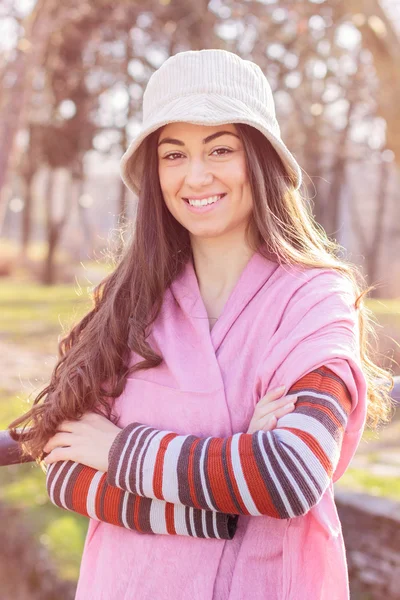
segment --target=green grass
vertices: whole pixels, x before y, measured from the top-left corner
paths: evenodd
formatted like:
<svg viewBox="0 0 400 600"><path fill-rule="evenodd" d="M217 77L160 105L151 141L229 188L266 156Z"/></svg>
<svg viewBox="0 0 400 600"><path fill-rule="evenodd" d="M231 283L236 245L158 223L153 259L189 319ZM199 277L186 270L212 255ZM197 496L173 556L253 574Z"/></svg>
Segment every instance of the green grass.
<svg viewBox="0 0 400 600"><path fill-rule="evenodd" d="M50 287L42 287L29 282L21 282L3 281L0 290L0 336L22 346L35 350L52 351L56 352L59 336L63 335L89 311L93 305L90 295L91 289L70 285L58 285Z"/></svg>
<svg viewBox="0 0 400 600"><path fill-rule="evenodd" d="M370 473L367 469L353 468L350 466L348 469L340 479L338 483L338 486L356 491L363 492L392 499L400 502L400 478L396 476L391 477L386 475L382 476Z"/></svg>

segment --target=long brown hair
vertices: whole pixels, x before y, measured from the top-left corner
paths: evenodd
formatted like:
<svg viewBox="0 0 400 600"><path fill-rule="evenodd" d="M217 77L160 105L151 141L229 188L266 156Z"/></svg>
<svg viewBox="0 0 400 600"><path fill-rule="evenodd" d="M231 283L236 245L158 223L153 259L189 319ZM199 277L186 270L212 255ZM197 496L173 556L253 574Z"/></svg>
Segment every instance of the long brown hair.
<svg viewBox="0 0 400 600"><path fill-rule="evenodd" d="M9 425L12 437L23 442L27 451L38 460L43 456L42 449L62 421L78 419L87 411L101 412L114 421L113 400L122 393L128 375L140 369L147 369L160 365L163 359L146 341L152 324L159 313L165 291L192 255L188 232L169 212L163 199L158 176L157 142L160 129L148 136L143 143L146 167L143 176L131 241L122 254L115 269L93 291L94 308L59 342L59 358L48 385L35 398L32 408ZM274 149L260 132L245 124L236 124L246 155L247 169L253 196L254 208L249 226L256 231L254 248L279 263L336 269L352 280L359 314L361 355L363 370L368 382L368 424L372 427L389 420L392 405L389 393L393 383L393 375L373 362L370 335L375 336L371 312L364 306L363 297L369 291L358 268L337 257L342 247L327 237L326 233L314 220L310 210ZM130 351L136 353L144 359L128 369Z"/></svg>

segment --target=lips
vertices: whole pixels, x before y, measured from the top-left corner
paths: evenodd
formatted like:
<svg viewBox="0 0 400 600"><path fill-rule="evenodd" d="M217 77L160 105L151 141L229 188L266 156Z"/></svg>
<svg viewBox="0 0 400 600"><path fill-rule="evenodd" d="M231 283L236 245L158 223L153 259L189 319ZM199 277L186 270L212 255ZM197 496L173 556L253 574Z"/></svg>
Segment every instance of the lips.
<svg viewBox="0 0 400 600"><path fill-rule="evenodd" d="M225 196L226 196L226 193L223 193L218 195L220 199ZM217 194L212 194L208 196L206 196L205 198L201 198L203 199L212 197L216 195ZM187 203L189 203L189 199L183 197L183 200ZM190 199L194 199L196 198L192 198ZM200 197L199 200L201 200Z"/></svg>

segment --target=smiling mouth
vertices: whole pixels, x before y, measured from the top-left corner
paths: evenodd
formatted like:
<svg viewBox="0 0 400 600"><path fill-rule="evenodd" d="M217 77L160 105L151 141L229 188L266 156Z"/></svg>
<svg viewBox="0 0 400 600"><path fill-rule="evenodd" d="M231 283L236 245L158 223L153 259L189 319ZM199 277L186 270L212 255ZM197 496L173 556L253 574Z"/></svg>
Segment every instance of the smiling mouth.
<svg viewBox="0 0 400 600"><path fill-rule="evenodd" d="M218 195L218 199L217 201L227 195L228 194L224 193ZM190 204L188 198L184 198L183 196L183 200L188 204ZM212 203L200 205L201 206L207 206L207 205L215 203L216 201L215 201ZM212 197L211 195L210 197Z"/></svg>

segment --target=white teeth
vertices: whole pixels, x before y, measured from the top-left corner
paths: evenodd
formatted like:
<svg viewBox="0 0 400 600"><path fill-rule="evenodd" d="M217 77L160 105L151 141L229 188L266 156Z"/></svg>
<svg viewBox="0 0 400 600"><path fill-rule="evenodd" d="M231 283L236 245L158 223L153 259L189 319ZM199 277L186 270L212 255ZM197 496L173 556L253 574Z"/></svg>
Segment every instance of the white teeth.
<svg viewBox="0 0 400 600"><path fill-rule="evenodd" d="M221 198L221 195L216 195L218 196L214 196L200 200L196 199L188 199L190 205L195 206L203 206L214 203Z"/></svg>

